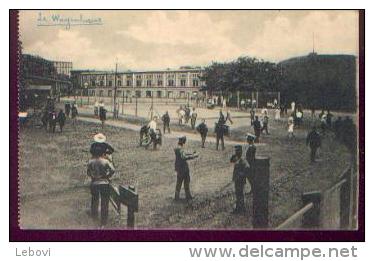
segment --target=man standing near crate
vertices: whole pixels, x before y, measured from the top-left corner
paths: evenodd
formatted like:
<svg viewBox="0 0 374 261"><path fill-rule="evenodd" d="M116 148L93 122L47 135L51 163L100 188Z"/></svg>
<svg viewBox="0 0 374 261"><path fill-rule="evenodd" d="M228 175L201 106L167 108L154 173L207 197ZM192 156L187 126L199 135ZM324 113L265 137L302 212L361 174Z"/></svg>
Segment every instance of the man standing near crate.
<svg viewBox="0 0 374 261"><path fill-rule="evenodd" d="M97 149L100 147L96 147L96 149L90 150L92 157L89 161L87 168L87 174L91 179L91 187L90 185L92 199L91 204L91 214L94 219L98 218L99 201L101 201L101 211L100 224L102 228L107 224L110 195L110 179L113 175L115 171L113 164L107 158L106 154L106 150L102 149ZM102 134L98 134L94 136L95 143L105 143L105 136Z"/></svg>

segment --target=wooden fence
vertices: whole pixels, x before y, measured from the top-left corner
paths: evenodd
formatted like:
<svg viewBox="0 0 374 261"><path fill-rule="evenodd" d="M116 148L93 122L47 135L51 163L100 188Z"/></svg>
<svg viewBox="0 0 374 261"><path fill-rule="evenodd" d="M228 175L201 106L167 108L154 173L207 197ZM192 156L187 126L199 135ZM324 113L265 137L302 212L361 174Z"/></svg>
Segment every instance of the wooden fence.
<svg viewBox="0 0 374 261"><path fill-rule="evenodd" d="M352 167L348 167L342 174L334 185L322 193L319 191L315 191L302 194L303 207L300 209L276 228L278 230L307 229L327 229L331 230L338 229L352 229L355 227L356 195L356 179Z"/></svg>

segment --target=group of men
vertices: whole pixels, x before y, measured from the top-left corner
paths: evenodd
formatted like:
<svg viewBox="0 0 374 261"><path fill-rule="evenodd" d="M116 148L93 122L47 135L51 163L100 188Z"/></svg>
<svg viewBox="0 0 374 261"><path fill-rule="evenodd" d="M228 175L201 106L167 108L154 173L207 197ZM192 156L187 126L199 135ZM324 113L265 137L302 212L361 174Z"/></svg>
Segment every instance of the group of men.
<svg viewBox="0 0 374 261"><path fill-rule="evenodd" d="M61 109L57 112L54 106L55 105L51 106L46 106L43 111L41 120L44 129L50 132L55 133L57 124L59 125L60 131L61 133L63 130L64 125L65 127L66 120L70 115L71 114L71 117L74 121L78 114L78 111L75 104L74 103L71 107L70 103L66 103L68 104L65 104L65 112Z"/></svg>

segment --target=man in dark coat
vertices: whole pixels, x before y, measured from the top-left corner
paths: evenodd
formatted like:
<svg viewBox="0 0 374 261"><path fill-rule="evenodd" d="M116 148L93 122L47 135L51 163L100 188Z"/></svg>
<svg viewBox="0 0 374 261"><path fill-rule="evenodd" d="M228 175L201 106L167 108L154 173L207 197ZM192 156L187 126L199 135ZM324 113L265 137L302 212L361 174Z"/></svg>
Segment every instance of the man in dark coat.
<svg viewBox="0 0 374 261"><path fill-rule="evenodd" d="M65 104L65 113L68 118L70 116L71 106L69 102Z"/></svg>
<svg viewBox="0 0 374 261"><path fill-rule="evenodd" d="M47 132L48 128L49 114L47 110L44 110L41 120L42 122L43 127Z"/></svg>
<svg viewBox="0 0 374 261"><path fill-rule="evenodd" d="M255 119L253 123L253 126L256 138L254 142L257 143L259 143L260 139L261 129L261 123L258 118L258 116L255 116Z"/></svg>
<svg viewBox="0 0 374 261"><path fill-rule="evenodd" d="M65 124L66 118L65 114L62 109L61 109L58 114L57 116L57 120L59 124L60 130L61 133Z"/></svg>
<svg viewBox="0 0 374 261"><path fill-rule="evenodd" d="M205 141L207 136L208 130L208 128L205 122L205 119L202 119L201 123L196 127L196 130L200 133L202 142L202 148L205 148Z"/></svg>
<svg viewBox="0 0 374 261"><path fill-rule="evenodd" d="M253 135L249 133L247 135L247 143L249 144L248 148L246 152L246 158L247 162L249 165L249 173L247 177L252 189L253 183L254 171L255 165L254 167L256 155L256 147L254 143L256 136Z"/></svg>
<svg viewBox="0 0 374 261"><path fill-rule="evenodd" d="M220 120L216 124L215 128L216 138L216 149L217 151L219 147L219 143L221 140L221 146L223 151L224 149L224 137L225 129L224 122L224 118L222 122L221 117Z"/></svg>
<svg viewBox="0 0 374 261"><path fill-rule="evenodd" d="M104 126L106 119L106 109L104 107L100 107L99 112L99 117L102 124L102 128L103 130Z"/></svg>
<svg viewBox="0 0 374 261"><path fill-rule="evenodd" d="M317 130L315 126L314 125L311 132L309 132L309 133L306 140L306 145L310 147L311 151L310 158L311 163L313 163L315 162L316 154L318 148L321 147L321 137Z"/></svg>
<svg viewBox="0 0 374 261"><path fill-rule="evenodd" d="M175 193L175 199L177 202L180 198L180 192L182 185L183 184L185 192L185 196L187 200L191 200L192 196L190 190L190 182L189 167L187 161L190 160L194 159L198 157L198 153L197 155L196 152L190 153L186 153L184 150L184 146L186 142L186 138L185 136L178 138L178 147L174 150L176 158L175 161L175 170L177 174L177 179Z"/></svg>
<svg viewBox="0 0 374 261"><path fill-rule="evenodd" d="M252 126L255 119L255 111L252 107L251 109L250 112L250 120L251 126Z"/></svg>
<svg viewBox="0 0 374 261"><path fill-rule="evenodd" d="M264 130L266 134L269 135L268 128L268 126L269 118L267 114L265 114L265 116L263 118L263 124L261 130L262 133Z"/></svg>
<svg viewBox="0 0 374 261"><path fill-rule="evenodd" d="M237 145L233 148L235 149L235 154L231 157L230 162L235 164L233 172L233 175L232 180L234 181L235 189L236 202L236 206L232 213L235 214L240 214L245 212L244 197L244 187L246 182L246 178L249 172L249 166L246 160L242 158L242 147L241 145Z"/></svg>
<svg viewBox="0 0 374 261"><path fill-rule="evenodd" d="M167 128L169 135L170 133L170 117L168 113L168 111L166 111L164 115L163 115L161 119L162 119L163 125L163 129L164 135Z"/></svg>
<svg viewBox="0 0 374 261"><path fill-rule="evenodd" d="M49 122L48 120L49 126L49 131L53 133L55 133L56 126L57 120L57 116L55 111L51 111L49 114Z"/></svg>

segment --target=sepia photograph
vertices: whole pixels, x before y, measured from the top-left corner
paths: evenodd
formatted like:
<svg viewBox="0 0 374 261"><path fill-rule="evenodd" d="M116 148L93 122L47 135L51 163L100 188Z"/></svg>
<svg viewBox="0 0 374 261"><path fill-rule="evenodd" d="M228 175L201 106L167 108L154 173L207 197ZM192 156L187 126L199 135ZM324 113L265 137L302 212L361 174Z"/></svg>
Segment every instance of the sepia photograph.
<svg viewBox="0 0 374 261"><path fill-rule="evenodd" d="M359 90L360 76L359 10L19 10L18 15L17 67L18 117L18 148L17 204L10 207L17 209L17 225L20 230L93 230L99 233L112 230L208 231L357 231L359 227L359 183L361 179L359 154L360 126L360 101L364 99Z"/></svg>

